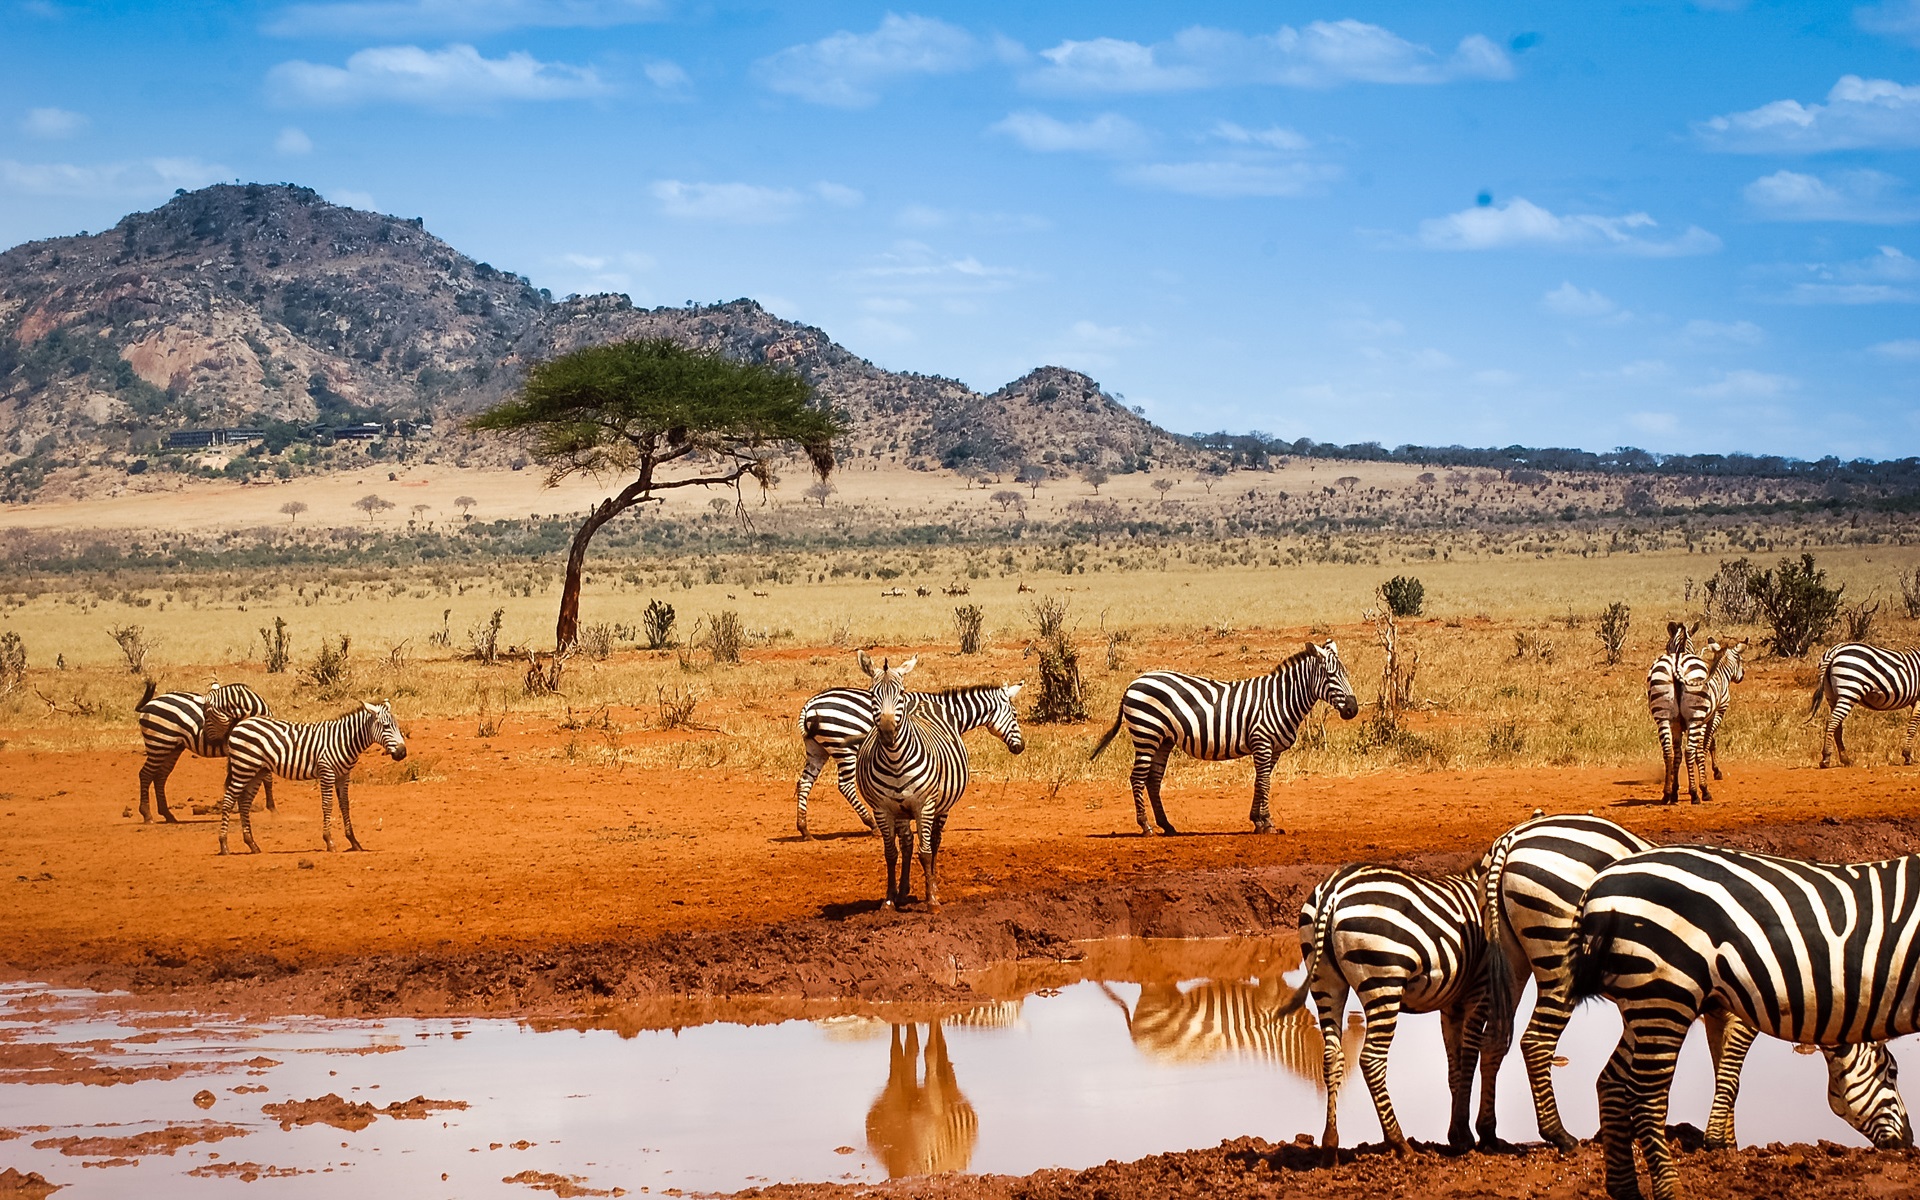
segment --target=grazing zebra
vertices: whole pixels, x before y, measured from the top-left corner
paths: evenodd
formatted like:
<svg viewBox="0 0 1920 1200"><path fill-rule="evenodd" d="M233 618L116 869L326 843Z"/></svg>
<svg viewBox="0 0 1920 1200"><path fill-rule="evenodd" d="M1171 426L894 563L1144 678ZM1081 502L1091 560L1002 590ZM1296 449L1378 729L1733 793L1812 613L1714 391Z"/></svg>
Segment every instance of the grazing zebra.
<svg viewBox="0 0 1920 1200"><path fill-rule="evenodd" d="M1612 822L1595 816L1566 815L1536 818L1513 828L1496 840L1485 859L1484 901L1490 984L1489 1051L1482 1089L1490 1088L1511 1041L1513 1018L1528 972L1536 982L1536 1003L1520 1043L1542 1138L1565 1150L1577 1144L1561 1124L1550 1075L1551 1061L1574 1006L1568 954L1578 934L1580 903L1597 874L1622 858L1653 848L1653 844ZM1830 1102L1835 1112L1871 1139L1889 1104L1904 1123L1904 1110L1890 1074L1891 1055L1877 1041L1827 1051ZM1715 1094L1705 1133L1709 1149L1735 1145L1734 1110L1744 1058L1757 1032L1734 1013L1719 1008L1704 1014L1715 1068Z"/></svg>
<svg viewBox="0 0 1920 1200"><path fill-rule="evenodd" d="M333 720L310 724L286 722L269 717L248 717L235 724L228 738L228 772L221 807L219 854L228 854L229 819L237 805L244 840L251 853L261 852L249 828L251 801L255 789L274 774L293 780L320 780L323 815L323 841L329 852L334 848L331 827L334 802L337 794L343 828L351 850L363 850L351 826L349 799L350 773L361 754L378 741L396 761L406 758L407 746L387 700L365 704Z"/></svg>
<svg viewBox="0 0 1920 1200"><path fill-rule="evenodd" d="M1276 1062L1298 1075L1319 1084L1323 1069L1323 1046L1317 1025L1301 1006L1283 1013L1280 1008L1286 991L1281 980L1273 978L1250 983L1240 980L1210 980L1185 988L1171 982L1146 982L1132 1007L1104 983L1099 986L1124 1015L1132 1043L1149 1058L1170 1063L1196 1063L1230 1055ZM1348 1026L1343 1062L1350 1068L1358 1049L1358 1038Z"/></svg>
<svg viewBox="0 0 1920 1200"><path fill-rule="evenodd" d="M1749 645L1744 638L1726 645L1715 639L1708 643L1714 657L1710 666L1707 685L1709 704L1703 738L1705 752L1711 764L1712 777L1716 782L1723 778L1717 759L1717 733L1731 705L1732 685L1744 681L1744 655Z"/></svg>
<svg viewBox="0 0 1920 1200"><path fill-rule="evenodd" d="M1920 856L1857 865L1827 865L1709 847L1666 847L1632 855L1599 872L1586 894L1571 966L1575 999L1602 994L1618 1005L1623 1023L1622 1039L1599 1078L1598 1091L1609 1196L1639 1200L1633 1150L1638 1142L1659 1200L1676 1196L1676 1175L1665 1132L1668 1095L1680 1048L1691 1023L1705 1012L1721 1009L1754 1029L1803 1044L1837 1047L1880 1041L1920 1030L1915 992L1920 973ZM1886 1104L1876 1116L1871 1134L1877 1146L1911 1146L1913 1136L1904 1114ZM1889 1091L1898 1078L1891 1060L1885 1065Z"/></svg>
<svg viewBox="0 0 1920 1200"><path fill-rule="evenodd" d="M936 860L948 814L964 793L969 778L965 744L938 707L922 702L906 691L903 681L918 661L910 657L897 669L884 661L877 669L863 651L858 660L872 678L871 695L875 708L875 729L861 744L856 755L856 777L860 794L873 811L885 851L888 879L886 909L909 900L914 833L917 825L918 855L926 881L928 909L938 911ZM895 885L896 860L900 877Z"/></svg>
<svg viewBox="0 0 1920 1200"><path fill-rule="evenodd" d="M892 1024L887 1083L868 1111L866 1123L868 1146L893 1178L962 1171L968 1167L978 1138L978 1115L958 1086L940 1021L929 1025L923 1060L918 1025L904 1026Z"/></svg>
<svg viewBox="0 0 1920 1200"><path fill-rule="evenodd" d="M205 696L176 691L156 696L156 684L150 680L136 709L145 749L145 759L139 774L140 790L139 808L143 822L150 823L149 788L163 822L177 823L165 796L165 784L183 751L202 757L224 757L227 753L226 737L234 722L246 716L270 714L265 700L243 684L216 685ZM271 811L275 806L270 782L266 790L266 806Z"/></svg>
<svg viewBox="0 0 1920 1200"><path fill-rule="evenodd" d="M1843 723L1856 703L1876 712L1912 708L1902 745L1903 762L1910 766L1916 731L1920 729L1920 650L1896 651L1855 642L1838 645L1822 655L1810 715L1817 715L1823 699L1831 708L1823 737L1819 767L1828 768L1836 744L1843 765L1853 764L1844 742Z"/></svg>
<svg viewBox="0 0 1920 1200"><path fill-rule="evenodd" d="M857 746L874 728L874 709L870 691L853 688L833 688L814 695L801 707L798 722L807 762L796 786L796 829L803 838L809 837L808 801L818 775L830 758L835 763L838 787L868 830L876 828L872 812L858 795L855 766ZM963 734L982 727L992 730L1015 756L1024 752L1025 742L1013 704L1023 685L1016 683L1002 686L988 685L912 694L922 703L931 703L942 710L949 724Z"/></svg>
<svg viewBox="0 0 1920 1200"><path fill-rule="evenodd" d="M1143 836L1156 833L1148 820L1146 802L1150 800L1159 831L1175 834L1162 806L1160 789L1171 752L1176 746L1197 759L1218 761L1253 756L1255 763L1254 795L1249 817L1257 833L1272 830L1269 802L1270 778L1278 755L1293 745L1302 723L1317 702L1324 700L1348 720L1359 710L1333 640L1320 647L1312 643L1277 665L1270 674L1249 679L1218 681L1167 671L1150 672L1135 679L1124 692L1115 722L1089 755L1096 759L1124 726L1135 749L1130 779L1137 822Z"/></svg>
<svg viewBox="0 0 1920 1200"><path fill-rule="evenodd" d="M1317 886L1301 909L1299 934L1306 973L1297 990L1279 1004L1283 1013L1299 1008L1310 989L1322 1034L1327 1116L1321 1147L1329 1164L1338 1157L1337 1098L1346 1067L1340 1031L1349 992L1358 993L1366 1022L1359 1062L1385 1137L1402 1157L1411 1150L1396 1118L1386 1087L1388 1053L1401 1011L1441 1011L1452 1105L1448 1142L1458 1150L1474 1144L1468 1114L1476 1056L1480 1054L1487 1012L1487 978L1478 875L1428 879L1383 866L1353 863ZM1494 1142L1493 1089L1484 1088L1478 1124L1483 1140Z"/></svg>
<svg viewBox="0 0 1920 1200"><path fill-rule="evenodd" d="M1669 639L1665 650L1648 671L1647 693L1650 712L1659 730L1665 768L1663 799L1668 804L1677 803L1681 758L1685 759L1690 800L1695 804L1711 799L1704 775L1704 735L1709 709L1707 664L1692 651L1692 632L1681 622L1668 623Z"/></svg>

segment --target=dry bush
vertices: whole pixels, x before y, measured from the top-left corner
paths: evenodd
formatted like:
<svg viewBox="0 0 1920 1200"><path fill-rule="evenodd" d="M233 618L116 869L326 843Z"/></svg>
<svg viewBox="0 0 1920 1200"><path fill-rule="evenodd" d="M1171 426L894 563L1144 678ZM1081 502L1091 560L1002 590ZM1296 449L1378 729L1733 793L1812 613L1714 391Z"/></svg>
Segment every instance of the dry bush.
<svg viewBox="0 0 1920 1200"><path fill-rule="evenodd" d="M672 606L654 598L643 612L642 622L649 650L665 649L672 645L672 630L676 615Z"/></svg>
<svg viewBox="0 0 1920 1200"><path fill-rule="evenodd" d="M499 735L503 727L507 711L504 706L497 712L492 709L490 690L483 688L479 690L476 726L476 736L482 738L491 738Z"/></svg>
<svg viewBox="0 0 1920 1200"><path fill-rule="evenodd" d="M10 630L0 635L0 698L10 697L24 686L27 655L23 639L15 632Z"/></svg>
<svg viewBox="0 0 1920 1200"><path fill-rule="evenodd" d="M1083 721L1087 718L1084 691L1079 669L1077 652L1066 624L1069 603L1057 598L1049 597L1030 605L1030 613L1037 632L1037 640L1028 647L1028 653L1038 653L1040 660L1040 682L1032 718L1037 723Z"/></svg>
<svg viewBox="0 0 1920 1200"><path fill-rule="evenodd" d="M264 648L264 659L267 672L271 674L285 673L290 663L290 640L287 633L288 626L283 617L276 617L273 626L260 628L259 632Z"/></svg>
<svg viewBox="0 0 1920 1200"><path fill-rule="evenodd" d="M350 660L350 636L338 635L337 642L323 639L315 659L299 674L299 682L314 687L321 698L336 699L345 695L351 690L352 672Z"/></svg>
<svg viewBox="0 0 1920 1200"><path fill-rule="evenodd" d="M577 645L592 661L606 661L613 652L614 632L612 626L606 623L597 623L583 626L579 632Z"/></svg>
<svg viewBox="0 0 1920 1200"><path fill-rule="evenodd" d="M958 606L953 610L959 653L969 655L979 653L985 612L977 603Z"/></svg>
<svg viewBox="0 0 1920 1200"><path fill-rule="evenodd" d="M137 674L142 673L147 655L152 651L156 643L149 640L142 625L130 625L109 627L108 632L122 653L128 672Z"/></svg>
<svg viewBox="0 0 1920 1200"><path fill-rule="evenodd" d="M658 720L658 728L665 730L695 727L692 718L699 699L697 693L690 687L676 686L670 689L664 686L656 688Z"/></svg>
<svg viewBox="0 0 1920 1200"><path fill-rule="evenodd" d="M1620 661L1630 624L1630 607L1623 602L1616 601L1610 604L1601 614L1599 626L1594 636L1602 642L1607 666L1617 665Z"/></svg>
<svg viewBox="0 0 1920 1200"><path fill-rule="evenodd" d="M1753 586L1760 574L1749 559L1743 558L1721 562L1716 575L1706 581L1704 588L1706 597L1704 615L1711 624L1717 616L1720 621L1741 624L1753 623L1759 611L1759 603Z"/></svg>
<svg viewBox="0 0 1920 1200"><path fill-rule="evenodd" d="M704 624L707 632L703 640L710 653L713 662L717 664L739 664L745 640L745 628L737 612L733 610L724 610L704 616L699 624Z"/></svg>
<svg viewBox="0 0 1920 1200"><path fill-rule="evenodd" d="M1920 620L1920 567L1910 571L1904 570L1899 573L1897 579L1906 616L1911 620Z"/></svg>
<svg viewBox="0 0 1920 1200"><path fill-rule="evenodd" d="M497 664L499 656L499 636L504 618L505 608L495 608L486 625L476 625L470 628L468 636L469 647L465 657L489 665Z"/></svg>
<svg viewBox="0 0 1920 1200"><path fill-rule="evenodd" d="M1853 642L1868 642L1871 638L1876 616L1881 606L1881 601L1872 601L1842 607L1839 618L1845 630L1845 640Z"/></svg>

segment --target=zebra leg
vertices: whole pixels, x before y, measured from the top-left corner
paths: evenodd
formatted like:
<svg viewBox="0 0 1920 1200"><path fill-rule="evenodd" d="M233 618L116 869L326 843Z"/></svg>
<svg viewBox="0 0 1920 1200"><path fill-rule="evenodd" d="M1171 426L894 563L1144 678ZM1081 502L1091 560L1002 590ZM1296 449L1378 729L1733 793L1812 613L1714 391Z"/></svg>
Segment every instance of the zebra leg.
<svg viewBox="0 0 1920 1200"><path fill-rule="evenodd" d="M1705 750L1711 766L1712 779L1717 782L1724 778L1717 760L1717 732L1726 711L1722 708L1715 711L1709 719L1705 734Z"/></svg>
<svg viewBox="0 0 1920 1200"><path fill-rule="evenodd" d="M236 800L233 781L230 780L224 790L220 804L219 855L224 856L230 852L228 840L230 817L236 805Z"/></svg>
<svg viewBox="0 0 1920 1200"><path fill-rule="evenodd" d="M273 791L272 775L270 771L264 779L263 784L265 799L265 806L268 812L277 812Z"/></svg>
<svg viewBox="0 0 1920 1200"><path fill-rule="evenodd" d="M1705 759L1705 728L1700 725L1690 725L1686 732L1688 778L1690 802L1696 804L1712 801L1706 778Z"/></svg>
<svg viewBox="0 0 1920 1200"><path fill-rule="evenodd" d="M935 812L935 801L929 800L923 810L918 826L918 851L927 891L927 910L937 913L941 908L937 892L936 861L941 829L945 819Z"/></svg>
<svg viewBox="0 0 1920 1200"><path fill-rule="evenodd" d="M857 786L856 752L849 750L837 757L837 778L840 791L868 831L873 833L877 828L873 811L860 797Z"/></svg>
<svg viewBox="0 0 1920 1200"><path fill-rule="evenodd" d="M1320 1142L1324 1164L1329 1166L1337 1164L1339 1139L1337 1124L1338 1097L1344 1079L1346 1061L1341 1027L1350 990L1335 970L1328 969L1322 977L1313 980L1313 998L1323 1042L1323 1082L1326 1094L1326 1122Z"/></svg>
<svg viewBox="0 0 1920 1200"><path fill-rule="evenodd" d="M358 842L351 825L349 791L350 775L344 774L337 780L336 787L342 824L351 851L364 851L364 847Z"/></svg>
<svg viewBox="0 0 1920 1200"><path fill-rule="evenodd" d="M1253 800L1249 816L1255 833L1267 833L1272 831L1269 799L1271 776L1277 755L1271 740L1260 738L1254 741L1251 748L1255 767Z"/></svg>
<svg viewBox="0 0 1920 1200"><path fill-rule="evenodd" d="M321 791L323 814L323 844L326 850L331 852L335 849L331 830L334 799L332 773L322 773L319 777Z"/></svg>
<svg viewBox="0 0 1920 1200"><path fill-rule="evenodd" d="M1472 1086L1480 1039L1475 1030L1476 1023L1484 1025L1484 1004L1480 994L1457 1001L1442 1011L1443 1044L1446 1052L1448 1083L1451 1104L1448 1138L1449 1147L1457 1153L1473 1148L1474 1138L1469 1121Z"/></svg>
<svg viewBox="0 0 1920 1200"><path fill-rule="evenodd" d="M1679 762L1676 752L1672 724L1666 721L1658 722L1662 748L1664 776L1662 799L1664 803L1671 804L1677 803Z"/></svg>
<svg viewBox="0 0 1920 1200"><path fill-rule="evenodd" d="M1153 836L1157 831L1149 821L1147 813L1147 791L1149 780L1154 779L1157 791L1157 782L1155 764L1160 755L1158 750L1147 750L1136 746L1134 761L1129 777L1138 826L1143 836ZM1154 802L1156 809L1159 805L1157 795Z"/></svg>
<svg viewBox="0 0 1920 1200"><path fill-rule="evenodd" d="M159 814L164 821L177 824L177 819L172 815L165 796L165 783L184 748L177 745L170 750L157 757L150 752L140 772L140 801L139 806L143 823L151 823L151 813L149 807L149 786L157 803Z"/></svg>
<svg viewBox="0 0 1920 1200"><path fill-rule="evenodd" d="M1606 1191L1610 1200L1643 1200L1635 1168L1632 1125L1633 1103L1627 1080L1629 1053L1628 1034L1623 1033L1621 1041L1599 1076L1596 1086L1600 1116L1600 1137L1603 1149Z"/></svg>
<svg viewBox="0 0 1920 1200"><path fill-rule="evenodd" d="M262 852L251 831L250 816L253 797L258 785L258 780L249 780L244 784L240 793L238 803L243 840L248 847L250 853L257 854Z"/></svg>
<svg viewBox="0 0 1920 1200"><path fill-rule="evenodd" d="M1676 1013L1671 1006L1648 1006L1635 1009L1622 1005L1623 1043L1627 1052L1623 1078L1630 1107L1630 1130L1645 1159L1655 1200L1677 1200L1677 1173L1665 1130L1671 1084L1681 1046L1694 1012Z"/></svg>
<svg viewBox="0 0 1920 1200"><path fill-rule="evenodd" d="M816 778L828 759L827 753L814 739L803 734L802 738L806 762L796 784L796 810L795 825L800 838L810 838L808 826L808 800Z"/></svg>
<svg viewBox="0 0 1920 1200"><path fill-rule="evenodd" d="M1735 1146L1735 1109L1744 1061L1758 1031L1722 1010L1714 1010L1703 1015L1715 1072L1714 1096L1705 1134L1705 1144L1708 1149L1729 1149Z"/></svg>
<svg viewBox="0 0 1920 1200"><path fill-rule="evenodd" d="M1852 765L1844 743L1843 721L1850 712L1854 702L1852 698L1835 696L1831 704L1830 713L1824 732L1819 767L1825 768L1829 767L1833 752L1837 748L1842 765Z"/></svg>
<svg viewBox="0 0 1920 1200"><path fill-rule="evenodd" d="M1147 795L1152 807L1154 818L1161 832L1171 835L1178 833L1167 817L1161 801L1161 789L1173 746L1167 743L1156 751L1146 783Z"/></svg>
<svg viewBox="0 0 1920 1200"><path fill-rule="evenodd" d="M895 881L899 846L896 839L892 814L882 805L876 813L886 866L887 879L883 910L895 910L898 893Z"/></svg>
<svg viewBox="0 0 1920 1200"><path fill-rule="evenodd" d="M1537 988L1535 1008L1521 1039L1521 1049L1536 1110L1537 1121L1542 1138L1562 1150L1572 1150L1579 1142L1564 1129L1557 1106L1551 1075L1551 1065L1558 1043L1574 1007L1566 994L1569 980L1563 976Z"/></svg>
<svg viewBox="0 0 1920 1200"><path fill-rule="evenodd" d="M1403 1159L1411 1154L1411 1148L1397 1120L1387 1089L1388 1054L1397 1026L1402 998L1398 990L1386 988L1363 999L1366 1028L1359 1064L1377 1114L1384 1138Z"/></svg>
<svg viewBox="0 0 1920 1200"><path fill-rule="evenodd" d="M1912 765L1913 761L1912 752L1916 734L1920 729L1920 704L1916 704L1912 709L1905 733L1902 752L1904 765Z"/></svg>

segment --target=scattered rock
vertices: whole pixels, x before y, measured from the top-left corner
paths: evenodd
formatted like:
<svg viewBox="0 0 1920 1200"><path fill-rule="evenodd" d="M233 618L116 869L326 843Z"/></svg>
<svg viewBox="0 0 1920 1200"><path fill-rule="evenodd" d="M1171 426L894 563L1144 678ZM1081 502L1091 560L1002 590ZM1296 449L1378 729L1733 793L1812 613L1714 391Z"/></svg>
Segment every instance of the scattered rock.
<svg viewBox="0 0 1920 1200"><path fill-rule="evenodd" d="M189 1176L201 1178L237 1178L243 1182L253 1182L261 1178L279 1178L316 1173L312 1170L259 1164L252 1162L233 1162L229 1161L204 1164L187 1172Z"/></svg>
<svg viewBox="0 0 1920 1200"><path fill-rule="evenodd" d="M502 1182L524 1184L536 1190L551 1191L558 1197L623 1196L627 1194L624 1188L599 1189L586 1186L586 1177L527 1170L510 1176L503 1177Z"/></svg>
<svg viewBox="0 0 1920 1200"><path fill-rule="evenodd" d="M315 1099L266 1104L261 1111L278 1122L283 1130L318 1123L353 1132L366 1128L376 1120L377 1109L369 1103L349 1102L332 1092Z"/></svg>
<svg viewBox="0 0 1920 1200"><path fill-rule="evenodd" d="M0 1198L7 1200L38 1200L65 1186L51 1183L37 1171L23 1174L12 1166L0 1171Z"/></svg>
<svg viewBox="0 0 1920 1200"><path fill-rule="evenodd" d="M408 1120L425 1118L435 1111L450 1110L466 1110L469 1106L467 1102L429 1099L418 1095L411 1099L391 1103L378 1111L393 1118ZM515 1143L515 1148L522 1148L532 1143Z"/></svg>
<svg viewBox="0 0 1920 1200"><path fill-rule="evenodd" d="M230 1138L247 1136L248 1130L234 1125L202 1123L191 1125L171 1125L166 1128L122 1137L100 1136L70 1136L37 1139L33 1144L37 1149L56 1149L66 1156L94 1158L160 1154L171 1155L181 1148L198 1144L218 1142Z"/></svg>
<svg viewBox="0 0 1920 1200"><path fill-rule="evenodd" d="M216 1102L217 1098L211 1090L202 1089L193 1096L192 1100L196 1107L203 1109L210 1109Z"/></svg>

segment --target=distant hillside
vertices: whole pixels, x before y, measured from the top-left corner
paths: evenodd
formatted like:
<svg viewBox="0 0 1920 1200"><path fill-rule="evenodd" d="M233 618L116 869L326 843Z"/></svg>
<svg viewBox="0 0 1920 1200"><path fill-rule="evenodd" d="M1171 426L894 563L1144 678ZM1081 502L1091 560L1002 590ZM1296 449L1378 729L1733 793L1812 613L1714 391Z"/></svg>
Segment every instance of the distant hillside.
<svg viewBox="0 0 1920 1200"><path fill-rule="evenodd" d="M301 186L252 184L211 186L126 218L108 232L28 243L0 254L0 466L56 466L107 453L142 454L172 430L209 425L326 424L458 416L509 392L533 360L595 341L661 334L747 359L789 366L813 382L819 398L849 415L848 456L876 455L922 466L1011 468L1023 462L1098 462L1123 469L1193 458L1183 442L1126 409L1077 372L1045 367L984 397L952 379L883 371L834 343L823 331L781 320L748 299L717 306L639 310L619 295L556 302L518 275L472 260L407 220L335 206Z"/></svg>

